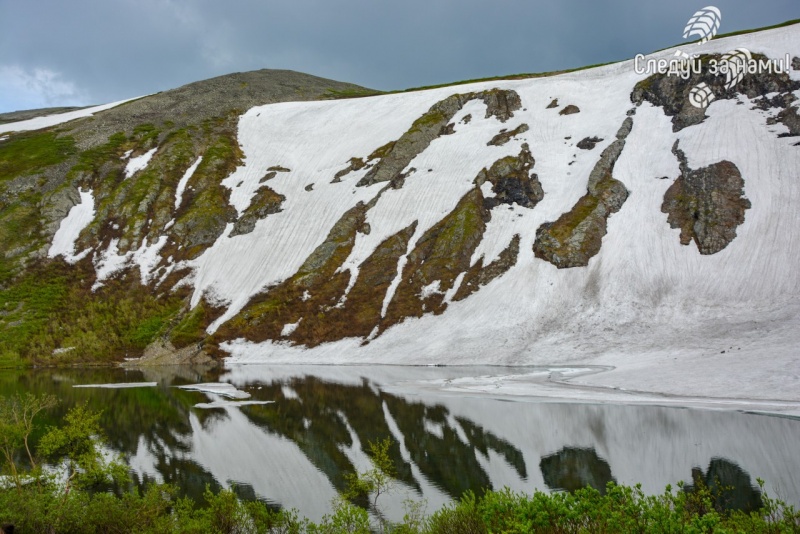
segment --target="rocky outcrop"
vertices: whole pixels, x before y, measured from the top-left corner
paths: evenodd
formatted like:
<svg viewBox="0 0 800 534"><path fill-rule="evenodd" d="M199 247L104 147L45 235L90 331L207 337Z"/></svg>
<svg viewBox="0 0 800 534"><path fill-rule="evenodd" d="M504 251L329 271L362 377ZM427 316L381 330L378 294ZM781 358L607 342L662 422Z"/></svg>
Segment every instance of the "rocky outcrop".
<svg viewBox="0 0 800 534"><path fill-rule="evenodd" d="M366 186L397 179L410 162L427 148L433 140L450 132L448 126L455 115L468 101L481 100L487 105L486 118L494 116L503 123L513 116L513 112L521 108L521 102L517 93L512 90L493 89L486 91L452 95L436 103L424 114L413 123L410 129L394 142L386 145L371 155L368 160L380 158L369 170L365 176L358 182L357 186Z"/></svg>
<svg viewBox="0 0 800 534"><path fill-rule="evenodd" d="M624 185L612 176L614 166L625 145L625 140L633 125L632 117L627 117L618 132L616 140L605 149L590 175L586 194L573 207L569 212L563 214L555 221L542 224L537 230L533 250L536 257L546 260L559 268L568 268L588 265L589 260L599 252L607 229L607 219L620 209L628 196L628 192Z"/></svg>
<svg viewBox="0 0 800 534"><path fill-rule="evenodd" d="M484 198L484 208L491 209L500 204L517 204L523 207L532 208L543 198L544 192L536 174L531 172L535 162L528 145L523 143L519 156L508 156L496 161L489 169L483 169L475 179L475 184L479 187L486 182L492 183L492 190L495 196Z"/></svg>
<svg viewBox="0 0 800 534"><path fill-rule="evenodd" d="M329 232L325 240L310 254L296 274L279 284L254 297L239 315L222 326L216 333L215 339L226 339L243 336L254 341L285 338L284 334L294 341L311 346L330 340L330 335L319 329L319 325L326 323L326 314L338 305L349 283L349 272L339 270L351 252L359 229L363 227L370 205L359 203L341 217ZM294 325L290 332L285 331L286 325Z"/></svg>
<svg viewBox="0 0 800 534"><path fill-rule="evenodd" d="M750 201L743 196L744 181L738 168L731 161L723 161L698 169L690 169L677 141L672 149L680 161L681 174L666 192L661 211L668 214L668 221L671 227L681 229L680 243L687 246L691 241L695 242L701 254L714 254L722 250L736 238L736 228L744 222L745 211L751 207Z"/></svg>
<svg viewBox="0 0 800 534"><path fill-rule="evenodd" d="M570 104L570 105L565 106L559 113L559 115L568 115L575 114L580 112L580 108L578 106Z"/></svg>
<svg viewBox="0 0 800 534"><path fill-rule="evenodd" d="M356 157L350 159L347 167L339 171L335 174L334 178L330 183L340 183L342 178L351 172L359 170L365 167L367 165L362 158L354 158Z"/></svg>
<svg viewBox="0 0 800 534"><path fill-rule="evenodd" d="M458 289L453 297L453 301L460 301L475 293L479 289L504 274L512 267L516 264L519 252L520 235L516 234L512 239L508 246L501 252L497 259L484 266L484 258L482 257L466 272Z"/></svg>
<svg viewBox="0 0 800 534"><path fill-rule="evenodd" d="M712 90L715 99L731 99L742 93L752 100L771 93L787 94L800 89L800 81L793 81L787 73L767 72L747 73L738 84L729 89L725 88L726 76L711 73L709 67L712 60L719 62L723 56L717 55L704 55L698 58L701 66L699 74L693 71L686 77L666 74L654 74L638 83L631 94L631 101L638 104L647 101L663 109L666 115L672 117L673 131L677 132L686 127L700 123L706 118L705 108L692 106L688 95L695 86L704 83ZM751 55L754 61L767 60L766 56L755 53Z"/></svg>
<svg viewBox="0 0 800 534"><path fill-rule="evenodd" d="M279 194L267 186L263 186L256 191L249 206L241 215L234 225L229 237L246 234L252 232L258 220L265 219L268 215L277 213L281 211L281 206L286 197Z"/></svg>
<svg viewBox="0 0 800 534"><path fill-rule="evenodd" d="M513 138L520 134L529 131L529 126L524 123L513 129L509 131L505 129L501 130L501 132L494 136L487 144L489 146L500 146L504 145Z"/></svg>
<svg viewBox="0 0 800 534"><path fill-rule="evenodd" d="M595 147L597 143L603 142L603 139L596 136L591 137L587 137L583 139L576 144L577 148L585 150L591 150Z"/></svg>
<svg viewBox="0 0 800 534"><path fill-rule="evenodd" d="M409 317L419 317L430 312L437 314L443 313L447 305L444 301L444 294L452 288L459 274L469 269L472 255L482 239L489 216L488 212L483 205L483 196L479 188L475 188L463 197L453 211L422 235L408 256L402 274L402 278L387 308L386 314L380 325L381 331Z"/></svg>

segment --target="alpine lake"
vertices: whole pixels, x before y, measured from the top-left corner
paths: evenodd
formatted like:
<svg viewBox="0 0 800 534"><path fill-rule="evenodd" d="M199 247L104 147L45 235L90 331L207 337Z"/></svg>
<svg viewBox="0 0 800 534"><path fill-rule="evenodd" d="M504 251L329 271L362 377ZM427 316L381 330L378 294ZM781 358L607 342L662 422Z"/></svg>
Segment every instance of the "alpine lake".
<svg viewBox="0 0 800 534"><path fill-rule="evenodd" d="M135 485L154 481L175 484L183 494L202 501L204 489L232 488L242 499L257 499L275 507L294 508L302 515L315 520L330 511L333 498L346 487L345 474L369 469L369 443L392 438L390 452L397 470L397 483L379 502L388 518L402 519L405 501L423 502L429 513L469 491L508 487L515 491L569 491L588 485L602 490L609 481L630 485L640 483L645 494L662 493L668 484L705 482L726 487L726 506L748 509L761 503L757 478L765 480L764 491L796 506L800 503L800 419L734 411L607 403L590 404L498 395L465 387L474 376L525 376L532 368L357 366L281 366L241 365L225 369L188 367L37 369L0 371L3 393L54 394L61 402L42 416L38 423L56 424L71 406L82 403L99 412L109 448L129 464Z"/></svg>

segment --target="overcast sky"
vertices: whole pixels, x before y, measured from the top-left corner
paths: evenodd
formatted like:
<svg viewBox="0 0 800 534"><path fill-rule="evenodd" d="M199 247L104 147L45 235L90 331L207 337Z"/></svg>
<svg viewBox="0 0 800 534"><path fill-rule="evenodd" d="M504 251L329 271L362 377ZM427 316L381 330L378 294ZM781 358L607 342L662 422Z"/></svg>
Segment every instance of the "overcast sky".
<svg viewBox="0 0 800 534"><path fill-rule="evenodd" d="M380 89L397 89L498 75L555 70L623 59L682 42L682 29L691 15L710 1L668 0L551 1L525 0L201 0L0 0L0 112L49 106L100 104L169 89L186 83L233 72L269 68L291 69ZM774 24L800 17L800 0L711 0L722 12L722 33Z"/></svg>

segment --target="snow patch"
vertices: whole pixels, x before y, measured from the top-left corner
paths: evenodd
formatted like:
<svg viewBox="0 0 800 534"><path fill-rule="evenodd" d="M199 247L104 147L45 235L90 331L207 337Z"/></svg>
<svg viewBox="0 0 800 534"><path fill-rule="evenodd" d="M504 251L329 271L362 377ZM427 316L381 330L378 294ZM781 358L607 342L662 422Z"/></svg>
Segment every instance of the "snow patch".
<svg viewBox="0 0 800 534"><path fill-rule="evenodd" d="M125 177L128 178L132 177L135 173L146 168L158 148L154 148L139 156L131 158L128 162L125 169Z"/></svg>
<svg viewBox="0 0 800 534"><path fill-rule="evenodd" d="M182 201L182 197L188 183L188 182L196 170L202 159L201 155L185 172L178 184L176 188L175 197L175 204L174 204L176 211L180 206Z"/></svg>
<svg viewBox="0 0 800 534"><path fill-rule="evenodd" d="M48 252L48 257L53 258L60 255L69 263L75 263L87 255L89 250L75 256L75 243L81 233L93 220L95 213L92 190L79 190L80 202L71 208L68 214L61 222L59 228L54 235L52 244Z"/></svg>
<svg viewBox="0 0 800 534"><path fill-rule="evenodd" d="M32 119L10 123L0 125L0 133L15 131L27 131L45 128L77 119L91 116L97 113L137 99L142 97L136 97L130 99L69 112L41 117L37 117Z"/></svg>

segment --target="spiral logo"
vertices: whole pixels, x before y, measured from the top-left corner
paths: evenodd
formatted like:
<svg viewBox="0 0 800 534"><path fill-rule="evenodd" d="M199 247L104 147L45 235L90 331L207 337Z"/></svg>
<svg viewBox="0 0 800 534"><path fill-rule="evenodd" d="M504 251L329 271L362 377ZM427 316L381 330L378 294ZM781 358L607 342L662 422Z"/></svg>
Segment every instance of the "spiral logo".
<svg viewBox="0 0 800 534"><path fill-rule="evenodd" d="M725 89L729 90L736 86L743 78L747 71L747 68L752 59L751 53L746 48L738 48L728 53L723 55L720 60L720 69L724 71L726 75Z"/></svg>
<svg viewBox="0 0 800 534"><path fill-rule="evenodd" d="M698 44L702 44L714 37L719 29L721 21L721 13L719 9L713 6L707 6L694 14L688 21L683 34L684 39L694 36L701 38Z"/></svg>
<svg viewBox="0 0 800 534"><path fill-rule="evenodd" d="M715 98L712 90L706 83L702 82L701 83L692 88L689 94L689 101L693 107L702 109L706 108Z"/></svg>

